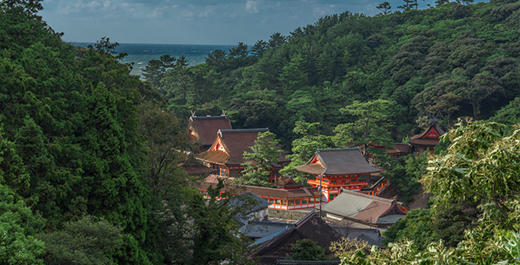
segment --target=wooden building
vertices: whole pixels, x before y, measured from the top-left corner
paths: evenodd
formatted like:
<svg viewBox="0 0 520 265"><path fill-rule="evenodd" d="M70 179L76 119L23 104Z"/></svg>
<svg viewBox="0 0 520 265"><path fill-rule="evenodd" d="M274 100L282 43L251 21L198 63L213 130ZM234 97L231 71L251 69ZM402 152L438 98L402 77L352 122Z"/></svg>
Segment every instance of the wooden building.
<svg viewBox="0 0 520 265"><path fill-rule="evenodd" d="M237 177L240 176L245 167L243 164L247 162L243 157L244 152L252 152L251 148L257 138L259 133L267 132L269 128L259 128L257 129L253 129L217 130L216 138L211 146L208 150L197 155L196 157L206 165L214 170L214 174L225 176ZM274 165L270 171L271 173L271 182L275 181L276 172L282 168L283 164L288 162L282 154L279 164Z"/></svg>
<svg viewBox="0 0 520 265"><path fill-rule="evenodd" d="M338 241L343 237L326 223L312 211L311 212L292 226L288 227L280 232L263 237L254 242L253 245L258 246L258 249L254 256L259 258L258 264L273 264L278 260L286 259L288 255L292 252L292 244L303 239L310 239L316 242L319 246L323 247L327 255L331 255L330 247L331 242Z"/></svg>
<svg viewBox="0 0 520 265"><path fill-rule="evenodd" d="M421 153L428 149L432 154L435 146L439 144L439 137L443 135L444 131L438 126L437 122L433 121L429 127L424 131L420 134L413 136L409 142L414 148L414 151Z"/></svg>
<svg viewBox="0 0 520 265"><path fill-rule="evenodd" d="M325 205L323 211L327 217L337 220L346 220L366 225L381 227L389 227L401 218L405 216L408 209L405 208L403 204L394 200L368 195L342 189L340 195L333 201Z"/></svg>
<svg viewBox="0 0 520 265"><path fill-rule="evenodd" d="M314 187L322 187L323 195L323 202L326 203L332 200L338 195L341 188L358 192L362 192L363 187L370 187L373 181L371 175L373 173L381 172L381 169L376 168L367 162L363 156L359 148L344 148L342 149L318 149L313 156L306 164L295 167L297 170L314 175L315 179L308 180L308 183ZM381 182L383 184L387 186L388 182Z"/></svg>
<svg viewBox="0 0 520 265"><path fill-rule="evenodd" d="M199 143L202 151L207 150L213 143L216 137L217 133L220 129L224 130L233 129L229 118L227 115L215 116L196 116L192 115L189 119L189 133L191 138L193 142Z"/></svg>
<svg viewBox="0 0 520 265"><path fill-rule="evenodd" d="M271 204L267 207L270 209L291 210L315 208L319 206L320 202L320 193L317 187L309 188L281 189L255 186L236 186L232 184L233 178L226 177L215 175L209 175L204 181L199 184L199 189L203 195L207 195L207 190L211 185L214 189L220 180L226 184L222 192L227 191L234 193L252 192L259 197L266 200Z"/></svg>

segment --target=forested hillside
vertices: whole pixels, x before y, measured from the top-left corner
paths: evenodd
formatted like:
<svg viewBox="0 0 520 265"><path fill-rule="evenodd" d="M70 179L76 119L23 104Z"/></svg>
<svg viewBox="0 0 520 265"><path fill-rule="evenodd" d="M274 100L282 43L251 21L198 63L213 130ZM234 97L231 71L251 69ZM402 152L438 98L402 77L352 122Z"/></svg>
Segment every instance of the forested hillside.
<svg viewBox="0 0 520 265"><path fill-rule="evenodd" d="M314 24L295 29L288 37L276 33L267 41L258 41L252 48L242 43L228 51L217 50L208 56L205 64L187 68L180 66L172 67L171 71L148 78L168 97L170 106L187 116L192 109L199 115L220 113L220 109L227 109L236 128L268 127L281 139L287 150L296 136L293 132L296 121L319 122L322 134L333 135L337 125L356 121L356 117L342 113L341 109L357 100L363 102L381 99L395 102L393 117L387 122L393 141L399 141L420 131L420 126L427 126L429 118L438 118L444 129L453 125L457 117L468 116L478 119L487 119L519 94L520 71L518 67L519 45L520 4L512 0L495 0L471 5L441 1L437 7L423 10L396 11L392 14L369 17L348 12L323 17ZM149 68L148 72L153 74L155 68Z"/></svg>
<svg viewBox="0 0 520 265"><path fill-rule="evenodd" d="M115 45L105 37L88 50L65 43L36 13L43 8L38 0L2 0L0 7L0 264L220 264L224 261L234 264L248 264L246 242L238 234L232 218L242 210L215 201L222 187L207 192L213 199L206 201L191 184L192 179L179 167L187 158L180 151L188 148L185 118L194 109L198 115L219 114L226 108L236 128L270 127L288 151L293 143L293 163L302 163L316 148L339 147L352 140L360 143L400 141L419 131L432 118L438 118L444 128L452 126L457 117L468 116L511 124L518 123L520 82L519 55L520 4L513 1L494 1L472 5L440 2L440 6L425 10L410 10L372 17L347 12L322 18L315 24L296 29L288 36L274 33L269 41L258 41L251 49L242 43L229 51L216 51L208 56L205 64L189 68L184 59L164 56L148 65L145 83L129 73L132 66L119 63L124 54L114 54ZM494 124L476 123L453 133L464 139L482 139L480 147L460 142L447 151L455 154L460 151L484 157L495 149L505 150L502 157L490 157L488 161L501 161L496 168L482 162L496 182L465 183L464 189L449 185L450 173L459 172L460 181L468 181L459 169L469 160L450 160L448 156L440 162L453 165L453 172L443 172L441 163L424 179L428 189L438 193L448 190L444 201L470 200L478 202L486 215L471 242L478 242L479 229L488 229L483 242L503 242L498 231L514 243L518 241L518 207L516 179L518 169L516 157L508 154L518 154L518 132ZM423 174L424 157L399 161L401 171L414 180ZM430 235L436 240L451 232L447 232ZM450 212L466 212L466 204ZM358 127L358 121L367 121L365 127ZM494 202L502 212L491 209ZM479 192L478 196L468 196L473 191ZM496 183L510 183L500 187Z"/></svg>
<svg viewBox="0 0 520 265"><path fill-rule="evenodd" d="M238 207L232 208L210 199L208 205L196 188L190 188L188 175L178 166L186 160L185 155L174 150L184 150L187 146L186 124L162 107L162 98L136 76L129 75L132 66L117 61L125 55L112 52L116 46L103 37L95 46L84 49L66 43L36 14L42 7L39 0L5 0L0 2L0 242L0 264L218 264L225 259L235 264L244 259L242 239L237 237L232 217L241 212Z"/></svg>

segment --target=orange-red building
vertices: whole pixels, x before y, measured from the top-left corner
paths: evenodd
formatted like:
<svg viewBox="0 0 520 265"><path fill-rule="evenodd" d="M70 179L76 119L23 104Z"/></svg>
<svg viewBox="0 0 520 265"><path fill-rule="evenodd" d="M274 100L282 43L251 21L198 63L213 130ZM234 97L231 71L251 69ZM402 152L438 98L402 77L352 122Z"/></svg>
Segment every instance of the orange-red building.
<svg viewBox="0 0 520 265"><path fill-rule="evenodd" d="M215 173L222 176L229 176L233 177L240 176L245 167L246 166L241 165L247 162L243 157L244 152L251 152L253 151L249 148L254 145L254 142L257 138L259 133L267 132L269 128L260 128L256 129L246 129L224 130L218 130L216 139L208 150L195 156L207 166L213 168ZM275 174L282 166L286 161L285 156L281 155L279 164L273 166L271 173L271 182L275 182Z"/></svg>
<svg viewBox="0 0 520 265"><path fill-rule="evenodd" d="M363 156L359 148L345 148L343 149L318 149L310 160L306 164L295 167L297 170L314 175L315 179L308 180L308 183L314 187L322 187L323 197L323 202L326 203L332 200L338 195L341 188L353 191L360 192L372 195L378 195L389 183L382 177L371 176L372 173L379 173L381 169L376 168L367 162Z"/></svg>
<svg viewBox="0 0 520 265"><path fill-rule="evenodd" d="M223 191L230 191L233 193L243 193L249 191L271 203L268 207L270 209L293 210L299 209L314 208L320 205L320 193L317 187L309 188L304 188L282 189L253 186L236 186L231 184L233 178L214 175L209 175L203 182L199 184L199 189L203 195L207 195L207 191L210 186L214 188L217 186L219 179L224 181L226 185Z"/></svg>
<svg viewBox="0 0 520 265"><path fill-rule="evenodd" d="M415 150L421 153L429 149L432 154L435 146L439 144L439 137L443 135L444 131L440 128L436 122L433 122L425 131L420 134L413 136L409 142L413 146Z"/></svg>

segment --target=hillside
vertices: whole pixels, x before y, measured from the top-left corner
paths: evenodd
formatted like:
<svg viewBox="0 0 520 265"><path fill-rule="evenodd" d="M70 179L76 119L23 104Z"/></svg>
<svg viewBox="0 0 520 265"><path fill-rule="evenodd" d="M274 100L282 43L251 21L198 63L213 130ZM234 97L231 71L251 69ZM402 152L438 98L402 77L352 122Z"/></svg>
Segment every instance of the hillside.
<svg viewBox="0 0 520 265"><path fill-rule="evenodd" d="M437 118L445 129L453 125L457 117L469 116L478 119L487 119L519 94L519 76L518 59L520 52L518 24L520 3L506 0L470 5L447 3L425 10L415 10L371 17L348 12L324 17L312 25L296 29L287 37L275 32L268 41L258 41L252 48L241 43L229 51L217 50L208 56L205 64L189 68L175 67L165 75L158 87L169 99L169 106L188 116L190 110L196 110L198 115L220 113L220 109L227 109L236 128L268 127L281 138L287 150L295 136L293 130L296 121L317 122L321 123L321 133L331 135L338 124L352 122L354 118L341 114L340 109L357 100L364 102L378 99L391 100L397 103L392 134L395 142L420 131L430 118Z"/></svg>

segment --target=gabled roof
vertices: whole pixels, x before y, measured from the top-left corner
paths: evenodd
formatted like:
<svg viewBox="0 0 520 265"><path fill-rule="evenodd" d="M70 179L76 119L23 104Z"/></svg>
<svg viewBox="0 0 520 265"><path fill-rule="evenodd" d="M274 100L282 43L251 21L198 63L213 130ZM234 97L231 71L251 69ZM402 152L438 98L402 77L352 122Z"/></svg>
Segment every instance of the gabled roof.
<svg viewBox="0 0 520 265"><path fill-rule="evenodd" d="M387 199L355 192L342 189L340 194L332 201L325 205L323 211L331 214L362 223L368 224L387 225L395 223L399 218L403 217L407 214L401 210L402 204L394 200Z"/></svg>
<svg viewBox="0 0 520 265"><path fill-rule="evenodd" d="M439 137L444 134L444 131L439 127L437 123L432 123L427 129L420 134L413 136L409 142L410 144L417 145L423 145L434 146L438 144L439 142Z"/></svg>
<svg viewBox="0 0 520 265"><path fill-rule="evenodd" d="M316 215L314 210L299 221L291 228L274 236L267 236L272 239L262 242L259 246L256 256L260 256L271 253L272 255L275 250L277 255L280 249L285 249L290 248L293 240L310 239L316 241L318 245L322 246L325 249L326 253L330 253L330 242L341 240L341 235Z"/></svg>
<svg viewBox="0 0 520 265"><path fill-rule="evenodd" d="M340 226L334 226L333 228L341 234L346 236L348 239L355 240L355 239L367 242L370 245L382 246L384 238L381 235L380 229L376 228L368 228L356 227L353 225L344 225Z"/></svg>
<svg viewBox="0 0 520 265"><path fill-rule="evenodd" d="M329 175L337 175L360 174L380 172L382 170L374 167L365 160L359 148L345 148L341 149L318 149L310 160L306 164L294 167L300 171L316 175L322 174Z"/></svg>
<svg viewBox="0 0 520 265"><path fill-rule="evenodd" d="M212 144L216 137L218 130L223 129L232 129L229 117L226 115L222 115L220 116L191 116L189 119L190 128L195 136L196 140L203 144L207 146Z"/></svg>
<svg viewBox="0 0 520 265"><path fill-rule="evenodd" d="M246 129L224 130L218 130L217 137L208 151L201 153L196 157L204 161L218 164L239 165L248 162L242 158L245 151L250 152L252 151L250 147L254 146L254 142L257 138L259 133L267 132L269 128L260 128L256 129Z"/></svg>

